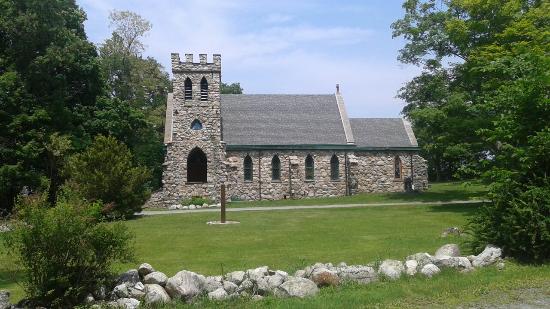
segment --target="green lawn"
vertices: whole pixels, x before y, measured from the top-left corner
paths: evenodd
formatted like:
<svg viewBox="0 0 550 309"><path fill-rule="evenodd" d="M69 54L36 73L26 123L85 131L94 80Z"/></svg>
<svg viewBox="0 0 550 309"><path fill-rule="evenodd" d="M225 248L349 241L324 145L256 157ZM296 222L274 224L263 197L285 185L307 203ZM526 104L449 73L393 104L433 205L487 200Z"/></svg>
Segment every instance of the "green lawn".
<svg viewBox="0 0 550 309"><path fill-rule="evenodd" d="M235 208L248 207L275 206L315 205L352 204L375 203L423 202L435 202L457 200L476 200L483 199L488 191L486 186L477 181L470 182L450 182L432 183L427 191L419 193L363 193L351 196L328 198L292 199L272 201L236 201L229 203L229 207Z"/></svg>
<svg viewBox="0 0 550 309"><path fill-rule="evenodd" d="M239 225L216 226L206 225L207 221L217 219L218 213L196 213L146 217L125 222L135 236L136 262L124 265L117 265L116 271L137 267L138 263L147 262L170 276L183 268L207 275L216 275L235 270L252 268L264 265L290 272L316 262L346 262L350 264L364 264L388 258L403 259L406 255L418 252L433 252L440 246L449 242L462 242L463 238L440 238L441 230L453 226L464 227L468 217L474 215L479 204L459 205L386 206L370 208L317 209L228 213L228 219L241 221ZM319 297L308 300L280 300L270 298L258 303L244 300L237 300L221 304L205 301L202 306L273 307L361 307L374 305L395 306L434 304L450 305L479 298L491 291L506 291L520 287L538 286L550 279L550 267L521 266L508 262L508 267L500 272L490 268L467 274L447 272L434 279L408 278L393 283L381 282L366 286L350 285L336 289L324 289ZM14 292L13 301L22 298L22 292L4 272L0 272L0 289L7 288ZM440 191L459 192L446 184L438 187ZM0 265L9 265L9 261L4 258Z"/></svg>

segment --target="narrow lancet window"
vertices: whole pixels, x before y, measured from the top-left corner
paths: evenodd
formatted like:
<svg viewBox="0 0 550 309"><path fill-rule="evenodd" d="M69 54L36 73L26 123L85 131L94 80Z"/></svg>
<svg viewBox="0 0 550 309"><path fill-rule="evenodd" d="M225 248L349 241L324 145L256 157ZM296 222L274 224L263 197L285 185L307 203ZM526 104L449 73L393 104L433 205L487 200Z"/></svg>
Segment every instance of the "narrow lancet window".
<svg viewBox="0 0 550 309"><path fill-rule="evenodd" d="M276 154L272 159L271 165L272 169L272 180L275 181L279 181L281 177L281 163L279 158Z"/></svg>
<svg viewBox="0 0 550 309"><path fill-rule="evenodd" d="M330 162L331 170L331 180L338 180L339 178L339 160L337 156L335 155L333 155Z"/></svg>
<svg viewBox="0 0 550 309"><path fill-rule="evenodd" d="M207 101L208 99L208 83L205 77L203 77L201 81L201 98L200 96L201 101Z"/></svg>
<svg viewBox="0 0 550 309"><path fill-rule="evenodd" d="M310 155L309 154L306 158L305 163L305 179L308 180L314 180L314 160L312 156Z"/></svg>
<svg viewBox="0 0 550 309"><path fill-rule="evenodd" d="M394 177L397 178L401 178L402 170L402 166L400 158L397 155L394 159Z"/></svg>
<svg viewBox="0 0 550 309"><path fill-rule="evenodd" d="M244 168L244 180L247 181L252 181L253 179L253 163L251 157L248 155L247 155L244 160L243 164Z"/></svg>
<svg viewBox="0 0 550 309"><path fill-rule="evenodd" d="M190 99L188 100L192 99L192 80L191 82L190 78L186 78L184 84L184 97L186 100Z"/></svg>

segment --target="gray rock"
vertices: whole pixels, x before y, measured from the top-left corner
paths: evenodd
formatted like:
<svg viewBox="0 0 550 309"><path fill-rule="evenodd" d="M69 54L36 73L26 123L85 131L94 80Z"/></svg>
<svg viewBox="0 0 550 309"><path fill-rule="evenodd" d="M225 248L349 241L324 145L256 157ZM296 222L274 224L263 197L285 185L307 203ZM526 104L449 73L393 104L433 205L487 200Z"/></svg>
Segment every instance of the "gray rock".
<svg viewBox="0 0 550 309"><path fill-rule="evenodd" d="M189 210L189 206L182 206L182 210Z"/></svg>
<svg viewBox="0 0 550 309"><path fill-rule="evenodd" d="M117 300L117 305L120 307L127 309L135 309L139 307L140 303L140 301L136 299L132 298L121 298Z"/></svg>
<svg viewBox="0 0 550 309"><path fill-rule="evenodd" d="M238 285L230 281L223 281L222 287L228 294L232 294L236 292L238 289Z"/></svg>
<svg viewBox="0 0 550 309"><path fill-rule="evenodd" d="M499 248L495 246L491 245L487 245L483 252L475 257L472 263L473 267L482 267L490 265L496 262L501 258L502 254L502 250Z"/></svg>
<svg viewBox="0 0 550 309"><path fill-rule="evenodd" d="M142 299L145 295L145 287L142 282L138 282L132 287L128 287L129 295L130 298L138 299Z"/></svg>
<svg viewBox="0 0 550 309"><path fill-rule="evenodd" d="M446 244L441 247L436 251L435 256L436 258L444 256L456 257L460 256L460 250L457 244Z"/></svg>
<svg viewBox="0 0 550 309"><path fill-rule="evenodd" d="M412 276L414 276L417 272L418 262L415 260L408 260L405 262L405 266L407 275Z"/></svg>
<svg viewBox="0 0 550 309"><path fill-rule="evenodd" d="M503 262L499 262L496 266L498 270L504 270L505 268L505 263Z"/></svg>
<svg viewBox="0 0 550 309"><path fill-rule="evenodd" d="M417 253L406 257L406 260L415 260L418 262L418 266L421 267L422 267L428 264L433 264L435 260L435 258L434 257L427 253Z"/></svg>
<svg viewBox="0 0 550 309"><path fill-rule="evenodd" d="M262 278L268 275L268 268L267 266L263 266L255 269L250 269L246 271L247 275L250 280L255 281L260 278Z"/></svg>
<svg viewBox="0 0 550 309"><path fill-rule="evenodd" d="M275 273L275 275L278 275L285 278L285 279L289 276L287 272L280 270L276 270Z"/></svg>
<svg viewBox="0 0 550 309"><path fill-rule="evenodd" d="M93 295L96 300L105 300L107 297L107 291L105 287L106 286L100 286L97 290L93 292Z"/></svg>
<svg viewBox="0 0 550 309"><path fill-rule="evenodd" d="M273 291L283 283L288 276L283 276L282 274L276 273L274 275L266 277L267 281L268 290Z"/></svg>
<svg viewBox="0 0 550 309"><path fill-rule="evenodd" d="M87 304L91 304L96 301L95 300L95 299L91 293L89 293L84 300L84 303Z"/></svg>
<svg viewBox="0 0 550 309"><path fill-rule="evenodd" d="M254 295L250 298L255 301L259 301L263 299L264 297L260 295Z"/></svg>
<svg viewBox="0 0 550 309"><path fill-rule="evenodd" d="M214 300L222 300L228 298L229 295L228 294L223 288L220 288L208 293L208 298Z"/></svg>
<svg viewBox="0 0 550 309"><path fill-rule="evenodd" d="M270 287L267 280L267 277L264 277L256 279L255 284L255 294L266 295L270 293L271 291Z"/></svg>
<svg viewBox="0 0 550 309"><path fill-rule="evenodd" d="M170 210L178 210L179 208L177 207L181 205L171 205L167 208Z"/></svg>
<svg viewBox="0 0 550 309"><path fill-rule="evenodd" d="M151 273L155 272L154 268L149 264L147 263L142 263L138 268L138 273L140 276L142 278Z"/></svg>
<svg viewBox="0 0 550 309"><path fill-rule="evenodd" d="M197 208L196 207L195 205L189 205L189 210L193 210Z"/></svg>
<svg viewBox="0 0 550 309"><path fill-rule="evenodd" d="M249 279L245 279L239 286L238 291L239 293L244 291L249 292L251 292L254 288L254 283Z"/></svg>
<svg viewBox="0 0 550 309"><path fill-rule="evenodd" d="M6 290L0 290L0 309L6 309L11 308L10 297L10 292Z"/></svg>
<svg viewBox="0 0 550 309"><path fill-rule="evenodd" d="M129 291L128 287L126 283L123 283L116 286L115 287L112 294L117 298L128 298L129 296Z"/></svg>
<svg viewBox="0 0 550 309"><path fill-rule="evenodd" d="M297 270L294 275L296 277L300 277L302 278L306 276L306 271L304 270Z"/></svg>
<svg viewBox="0 0 550 309"><path fill-rule="evenodd" d="M230 281L238 285L242 283L245 278L246 274L244 271L236 271L226 274L226 280L229 281Z"/></svg>
<svg viewBox="0 0 550 309"><path fill-rule="evenodd" d="M393 280L400 278L401 274L405 271L405 269L402 262L397 260L389 260L389 259L383 261L379 268L379 274L381 274Z"/></svg>
<svg viewBox="0 0 550 309"><path fill-rule="evenodd" d="M279 286L275 292L275 295L282 297L297 297L301 298L315 296L319 291L318 287L314 282L310 280L305 278L300 278L294 277L290 278L280 286Z"/></svg>
<svg viewBox="0 0 550 309"><path fill-rule="evenodd" d="M472 266L468 258L464 257L458 257L442 256L438 258L437 257L434 264L440 268L448 267L449 268L454 268L460 270L472 268Z"/></svg>
<svg viewBox="0 0 550 309"><path fill-rule="evenodd" d="M338 276L343 280L356 282L362 284L367 284L373 282L377 280L377 274L373 268L369 266L356 265L348 266L347 267L339 268L338 272Z"/></svg>
<svg viewBox="0 0 550 309"><path fill-rule="evenodd" d="M204 208L208 208L210 206L206 203L205 203L201 206Z"/></svg>
<svg viewBox="0 0 550 309"><path fill-rule="evenodd" d="M440 270L436 265L432 264L428 264L423 267L422 268L420 272L424 275L431 278L432 277L440 272Z"/></svg>
<svg viewBox="0 0 550 309"><path fill-rule="evenodd" d="M311 280L319 287L331 286L335 286L340 284L340 279L336 271L331 270L324 268L326 269L317 269L313 272L311 276Z"/></svg>
<svg viewBox="0 0 550 309"><path fill-rule="evenodd" d="M145 288L146 293L144 297L144 300L146 304L158 304L167 303L171 301L171 299L167 292L165 291L163 287L157 284L147 284L146 283Z"/></svg>
<svg viewBox="0 0 550 309"><path fill-rule="evenodd" d="M165 288L168 293L173 299L177 299L190 300L195 297L201 294L203 290L205 283L205 278L193 272L184 270L179 272L175 275L167 280L166 286Z"/></svg>
<svg viewBox="0 0 550 309"><path fill-rule="evenodd" d="M221 276L210 276L205 278L205 288L206 292L212 292L220 288L223 288L222 280Z"/></svg>
<svg viewBox="0 0 550 309"><path fill-rule="evenodd" d="M143 279L143 283L148 284L159 284L157 285L165 286L168 279L168 278L164 273L156 271L153 271L145 276Z"/></svg>
<svg viewBox="0 0 550 309"><path fill-rule="evenodd" d="M126 272L121 274L118 278L117 281L117 285L124 283L131 287L132 286L133 286L138 282L140 282L139 274L137 270L135 269L131 269Z"/></svg>
<svg viewBox="0 0 550 309"><path fill-rule="evenodd" d="M442 238L446 237L450 235L461 235L462 231L457 227L449 227L444 230L441 236Z"/></svg>

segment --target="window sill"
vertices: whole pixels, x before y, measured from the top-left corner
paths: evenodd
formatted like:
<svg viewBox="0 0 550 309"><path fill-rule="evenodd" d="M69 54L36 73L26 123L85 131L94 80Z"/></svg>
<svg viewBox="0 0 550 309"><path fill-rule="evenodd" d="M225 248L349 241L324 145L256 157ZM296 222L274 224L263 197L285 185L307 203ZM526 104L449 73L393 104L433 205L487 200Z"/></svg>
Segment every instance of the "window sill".
<svg viewBox="0 0 550 309"><path fill-rule="evenodd" d="M282 181L280 180L271 180L271 183L282 183Z"/></svg>
<svg viewBox="0 0 550 309"><path fill-rule="evenodd" d="M307 179L303 181L307 183L312 183L316 181L313 179Z"/></svg>
<svg viewBox="0 0 550 309"><path fill-rule="evenodd" d="M331 182L341 182L341 179L331 179Z"/></svg>
<svg viewBox="0 0 550 309"><path fill-rule="evenodd" d="M247 183L253 183L253 180L245 180L242 182Z"/></svg>
<svg viewBox="0 0 550 309"><path fill-rule="evenodd" d="M209 182L187 182L184 184L189 185L202 184L206 184Z"/></svg>

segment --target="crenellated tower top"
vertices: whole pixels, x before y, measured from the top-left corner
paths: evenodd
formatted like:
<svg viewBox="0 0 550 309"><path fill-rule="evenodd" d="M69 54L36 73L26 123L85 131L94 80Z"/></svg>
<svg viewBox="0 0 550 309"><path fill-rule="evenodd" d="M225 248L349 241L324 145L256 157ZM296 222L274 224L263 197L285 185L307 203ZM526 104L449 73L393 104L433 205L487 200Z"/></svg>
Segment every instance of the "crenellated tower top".
<svg viewBox="0 0 550 309"><path fill-rule="evenodd" d="M221 72L221 54L213 54L213 62L207 62L207 54L199 54L199 62L195 63L193 60L193 54L185 54L185 60L183 63L180 59L179 53L171 53L172 71L173 73L190 72Z"/></svg>

